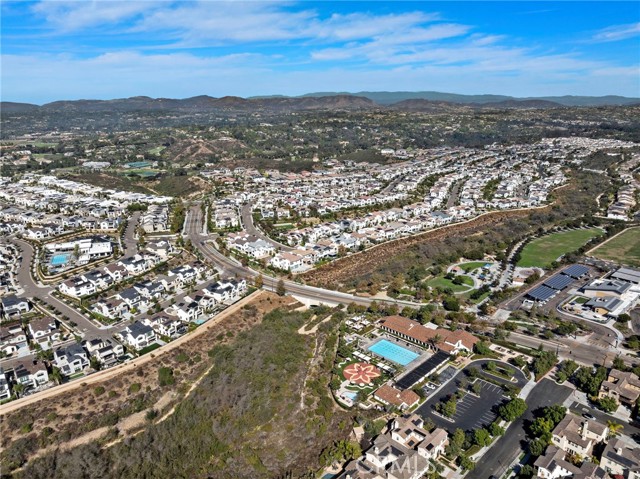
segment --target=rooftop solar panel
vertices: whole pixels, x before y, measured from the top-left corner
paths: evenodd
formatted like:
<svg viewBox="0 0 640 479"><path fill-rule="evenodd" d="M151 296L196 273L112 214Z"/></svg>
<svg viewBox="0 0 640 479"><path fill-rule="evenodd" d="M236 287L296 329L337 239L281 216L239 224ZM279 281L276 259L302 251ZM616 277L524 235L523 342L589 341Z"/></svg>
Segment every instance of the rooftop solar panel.
<svg viewBox="0 0 640 479"><path fill-rule="evenodd" d="M558 292L553 289L543 285L541 285L528 292L527 296L537 301L546 301L554 296Z"/></svg>
<svg viewBox="0 0 640 479"><path fill-rule="evenodd" d="M574 264L564 269L564 270L560 273L577 279L585 275L589 271L587 267L580 265Z"/></svg>
<svg viewBox="0 0 640 479"><path fill-rule="evenodd" d="M551 277L546 280L543 284L544 285L556 290L561 291L574 281L574 279L567 275L559 274Z"/></svg>

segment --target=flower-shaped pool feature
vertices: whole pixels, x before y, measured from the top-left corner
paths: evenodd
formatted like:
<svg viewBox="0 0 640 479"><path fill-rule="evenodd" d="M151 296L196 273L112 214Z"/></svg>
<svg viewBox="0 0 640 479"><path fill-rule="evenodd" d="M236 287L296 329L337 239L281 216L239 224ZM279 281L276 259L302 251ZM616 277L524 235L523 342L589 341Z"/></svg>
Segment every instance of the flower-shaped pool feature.
<svg viewBox="0 0 640 479"><path fill-rule="evenodd" d="M344 377L352 383L362 385L367 385L372 383L374 379L381 375L379 368L370 364L361 362L351 364L344 368L343 373Z"/></svg>

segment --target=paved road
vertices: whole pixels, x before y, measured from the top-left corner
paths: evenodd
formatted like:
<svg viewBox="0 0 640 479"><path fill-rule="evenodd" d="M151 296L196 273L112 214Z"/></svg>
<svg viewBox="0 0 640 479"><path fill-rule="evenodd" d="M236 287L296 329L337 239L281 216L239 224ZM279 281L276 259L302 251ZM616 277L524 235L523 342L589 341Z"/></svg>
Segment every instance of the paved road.
<svg viewBox="0 0 640 479"><path fill-rule="evenodd" d="M123 250L125 257L129 257L134 255L138 252L136 239L134 237L136 229L138 225L139 219L142 212L136 211L129 217L123 239Z"/></svg>
<svg viewBox="0 0 640 479"><path fill-rule="evenodd" d="M447 200L446 208L450 208L458 204L459 198L459 193L460 187L464 184L464 180L460 180L454 184L451 190L451 192Z"/></svg>
<svg viewBox="0 0 640 479"><path fill-rule="evenodd" d="M495 442L491 449L477 463L475 469L466 476L467 479L488 479L492 474L501 477L512 462L526 447L526 439L524 427L526 421L533 421L533 412L539 408L562 403L571 395L572 390L565 386L561 386L548 379L544 379L533 388L526 400L528 408L523 416L510 425L505 434Z"/></svg>
<svg viewBox="0 0 640 479"><path fill-rule="evenodd" d="M636 425L632 425L624 421L614 417L600 410L575 401L570 404L569 409L576 414L581 415L585 413L588 413L592 415L602 424L606 424L610 421L623 425L622 433L627 436L640 437L640 428Z"/></svg>
<svg viewBox="0 0 640 479"><path fill-rule="evenodd" d="M201 226L202 216L199 208L194 207L190 212L186 229L186 234L194 246L201 251L204 257L227 275L252 279L261 274L247 267L243 267L239 262L220 253L206 236L201 233ZM384 302L394 303L402 306L419 307L423 304L397 300L384 300L359 297L349 294L301 284L285 279L284 283L287 292L292 295L330 304L336 303L348 304L352 302L367 306L375 301L379 303ZM270 291L276 291L279 278L263 274L263 288Z"/></svg>
<svg viewBox="0 0 640 479"><path fill-rule="evenodd" d="M255 226L252 213L252 206L250 203L246 203L241 209L241 218L244 229L250 234L255 236L273 245L275 248L285 252L289 252L295 249L284 244L277 242L266 235L260 229Z"/></svg>
<svg viewBox="0 0 640 479"><path fill-rule="evenodd" d="M22 248L22 261L18 273L18 281L24 292L19 296L29 299L36 297L45 303L57 309L65 316L77 324L77 330L83 334L93 337L109 337L110 333L99 327L76 310L50 294L56 289L52 286L44 286L39 284L32 278L30 266L34 255L34 249L28 242L18 239L14 239L14 242Z"/></svg>
<svg viewBox="0 0 640 479"><path fill-rule="evenodd" d="M407 175L403 174L401 174L389 183L386 187L379 191L382 194L388 193L392 192L399 183L406 178Z"/></svg>
<svg viewBox="0 0 640 479"><path fill-rule="evenodd" d="M568 337L560 337L556 339L550 340L543 339L536 336L530 336L526 334L512 332L509 336L507 340L516 344L536 349L542 344L544 350L549 351L556 352L561 360L566 359L571 359L579 363L587 365L601 365L604 363L609 367L612 363L614 358L618 357L619 351L612 347L600 343L597 338L592 339L590 335L586 340L583 339L579 341ZM632 357L620 354L620 358L624 360L629 366L638 361L637 357Z"/></svg>

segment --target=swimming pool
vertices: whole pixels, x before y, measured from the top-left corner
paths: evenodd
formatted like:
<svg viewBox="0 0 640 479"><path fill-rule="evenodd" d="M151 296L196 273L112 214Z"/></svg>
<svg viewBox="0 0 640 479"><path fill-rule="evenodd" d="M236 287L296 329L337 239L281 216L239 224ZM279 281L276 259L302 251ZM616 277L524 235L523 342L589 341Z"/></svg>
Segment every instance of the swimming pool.
<svg viewBox="0 0 640 479"><path fill-rule="evenodd" d="M56 254L51 257L50 264L53 266L63 265L67 263L71 257L67 254Z"/></svg>
<svg viewBox="0 0 640 479"><path fill-rule="evenodd" d="M357 397L357 392L347 391L343 393L343 396L349 399L354 403Z"/></svg>
<svg viewBox="0 0 640 479"><path fill-rule="evenodd" d="M395 363L405 366L420 356L420 355L387 340L384 339L368 347L368 350Z"/></svg>

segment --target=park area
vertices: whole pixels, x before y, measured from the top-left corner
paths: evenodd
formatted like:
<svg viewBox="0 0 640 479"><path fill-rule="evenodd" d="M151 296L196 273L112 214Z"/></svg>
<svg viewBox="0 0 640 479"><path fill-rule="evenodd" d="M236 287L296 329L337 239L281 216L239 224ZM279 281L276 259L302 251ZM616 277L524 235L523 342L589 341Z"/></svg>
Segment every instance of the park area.
<svg viewBox="0 0 640 479"><path fill-rule="evenodd" d="M521 257L517 264L519 267L532 267L549 268L554 261L558 260L561 256L574 251L584 245L593 238L600 236L604 233L600 228L591 228L589 229L583 229L566 231L555 233L533 240L525 246L521 253Z"/></svg>
<svg viewBox="0 0 640 479"><path fill-rule="evenodd" d="M438 276L432 279L425 281L427 285L433 288L439 288L443 290L450 289L455 293L464 292L474 287L474 283L471 277L464 275L458 275L453 279L449 279L444 276Z"/></svg>
<svg viewBox="0 0 640 479"><path fill-rule="evenodd" d="M635 227L626 230L599 246L591 252L591 255L601 259L636 267L640 267L640 227Z"/></svg>

